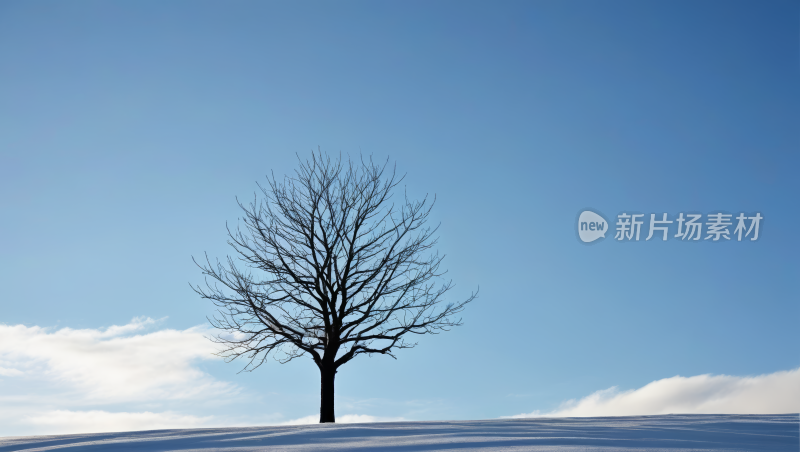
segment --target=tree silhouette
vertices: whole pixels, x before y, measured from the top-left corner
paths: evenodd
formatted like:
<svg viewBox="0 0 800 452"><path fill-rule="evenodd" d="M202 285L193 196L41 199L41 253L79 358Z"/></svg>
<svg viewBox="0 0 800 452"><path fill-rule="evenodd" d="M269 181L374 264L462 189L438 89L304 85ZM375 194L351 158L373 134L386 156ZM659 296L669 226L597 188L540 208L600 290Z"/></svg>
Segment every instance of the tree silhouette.
<svg viewBox="0 0 800 452"><path fill-rule="evenodd" d="M461 324L461 320L452 318L477 296L475 292L462 302L446 303L443 296L453 287L451 281L442 281L442 257L434 250L436 229L425 226L433 204L427 199L392 203L392 193L402 179L387 171L387 164L377 165L370 159L343 162L318 152L300 165L294 176L277 180L273 174L265 188L259 185L263 198L256 196L247 206L236 200L243 211L242 226L228 230L229 241L239 259L228 257L225 265L217 260L213 265L206 254L205 262L198 265L207 277L205 287L193 286L197 294L214 302L218 312L208 321L222 332L211 338L224 346L220 354L229 362L238 358L249 360L243 370L251 371L263 364L271 353L282 363L308 354L320 370L321 381L320 422L334 422L334 380L338 368L361 354L382 354L394 357L395 350L415 347L408 335L435 334Z"/></svg>

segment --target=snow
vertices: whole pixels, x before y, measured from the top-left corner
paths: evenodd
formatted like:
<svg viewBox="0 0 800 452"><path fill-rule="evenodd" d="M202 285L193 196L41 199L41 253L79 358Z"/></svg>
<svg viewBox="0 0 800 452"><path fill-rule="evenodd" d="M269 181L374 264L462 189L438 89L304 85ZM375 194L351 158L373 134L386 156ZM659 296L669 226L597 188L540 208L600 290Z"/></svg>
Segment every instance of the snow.
<svg viewBox="0 0 800 452"><path fill-rule="evenodd" d="M259 450L282 451L328 451L363 450L420 451L445 450L453 452L465 450L496 451L602 451L625 450L666 451L800 451L800 417L796 414L770 415L700 415L696 414L626 417L505 419L497 420L372 423L368 424L323 424L296 426L166 430L114 433L0 438L0 451L42 451L64 449L71 451L231 451L239 452Z"/></svg>

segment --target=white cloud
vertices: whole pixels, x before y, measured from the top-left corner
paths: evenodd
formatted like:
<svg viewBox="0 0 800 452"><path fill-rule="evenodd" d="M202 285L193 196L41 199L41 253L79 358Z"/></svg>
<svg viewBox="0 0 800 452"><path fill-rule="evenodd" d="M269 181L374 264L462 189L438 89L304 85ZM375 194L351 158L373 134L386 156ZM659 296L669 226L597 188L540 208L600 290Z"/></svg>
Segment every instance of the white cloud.
<svg viewBox="0 0 800 452"><path fill-rule="evenodd" d="M112 403L148 400L183 399L235 391L230 384L217 381L192 365L195 361L214 358L214 344L205 338L201 328L178 330L165 329L144 334L134 334L155 322L148 318L136 318L130 324L102 329L75 329L65 328L54 330L50 328L0 325L0 358L5 366L0 369L0 375L11 378L25 374L29 378L57 383L79 392L83 403Z"/></svg>
<svg viewBox="0 0 800 452"><path fill-rule="evenodd" d="M46 328L37 326L0 325L0 435L86 433L178 428L214 427L276 424L281 415L224 415L217 410L221 404L235 400L242 402L237 386L217 380L197 367L198 361L214 359L215 345L204 336L205 329L198 327L181 330L151 328L158 322L148 318L135 318L129 324L97 329ZM338 423L363 423L396 421L404 419L349 414L337 417ZM318 424L318 414L282 423L288 425ZM197 406L207 405L204 413L198 414Z"/></svg>
<svg viewBox="0 0 800 452"><path fill-rule="evenodd" d="M406 419L399 417L380 417L368 415L348 414L349 415L336 416L336 423L344 424L353 423L365 423L388 422L396 422L405 421ZM298 425L315 424L319 423L319 415L311 415L300 418L280 423L279 425Z"/></svg>
<svg viewBox="0 0 800 452"><path fill-rule="evenodd" d="M777 372L753 377L743 377L723 375L702 375L690 377L677 376L654 381L639 389L620 391L615 387L599 391L581 399L564 402L558 409L547 413L536 411L511 417L517 418L546 416L551 417L617 416L697 413L702 414L771 414L800 412L800 368L794 370Z"/></svg>
<svg viewBox="0 0 800 452"><path fill-rule="evenodd" d="M16 376L20 376L24 374L23 372L17 369L0 367L0 376L12 377Z"/></svg>
<svg viewBox="0 0 800 452"><path fill-rule="evenodd" d="M75 433L194 427L227 424L225 418L181 414L173 409L177 407L194 407L204 403L219 404L236 398L239 389L235 385L217 380L197 367L200 361L219 358L213 355L216 346L204 337L204 328L147 330L157 322L149 318L135 318L129 324L98 329L45 328L37 326L0 325L0 435Z"/></svg>

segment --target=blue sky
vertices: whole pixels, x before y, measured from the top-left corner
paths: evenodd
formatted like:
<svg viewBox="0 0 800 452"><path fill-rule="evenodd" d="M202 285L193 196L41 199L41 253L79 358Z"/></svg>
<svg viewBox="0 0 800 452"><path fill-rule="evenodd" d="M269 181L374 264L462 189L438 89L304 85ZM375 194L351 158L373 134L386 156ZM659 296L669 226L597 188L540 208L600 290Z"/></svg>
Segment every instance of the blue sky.
<svg viewBox="0 0 800 452"><path fill-rule="evenodd" d="M212 310L188 285L203 282L191 256L227 256L225 225L238 222L236 197L249 198L269 173L288 174L315 148L345 156L370 155L396 163L411 196L437 195L433 221L441 224L439 248L460 299L480 285L480 298L463 313L464 326L445 334L421 339L418 348L390 357L360 358L341 369L337 379L337 413L403 419L476 419L558 410L563 402L616 386L623 392L674 376L727 375L739 378L790 371L799 367L798 230L799 11L797 2L189 2L11 2L0 4L0 324L43 340L39 353L0 347L0 399L29 409L31 418L50 412L172 413L176 416L218 416L206 422L282 422L318 412L318 372L309 359L238 374L243 365L208 360L196 333ZM125 340L124 353L164 332L180 332L190 348L177 381L216 389L172 399L154 390L127 397L88 393L81 372L55 365L54 335L65 328L86 332L86 341ZM586 247L576 240L575 219L586 206L603 213L612 224L620 212L665 213L760 212L764 218L758 242L604 241ZM0 433L57 431L56 425L28 423ZM47 391L62 395L44 403L33 396ZM128 325L120 337L104 328Z"/></svg>

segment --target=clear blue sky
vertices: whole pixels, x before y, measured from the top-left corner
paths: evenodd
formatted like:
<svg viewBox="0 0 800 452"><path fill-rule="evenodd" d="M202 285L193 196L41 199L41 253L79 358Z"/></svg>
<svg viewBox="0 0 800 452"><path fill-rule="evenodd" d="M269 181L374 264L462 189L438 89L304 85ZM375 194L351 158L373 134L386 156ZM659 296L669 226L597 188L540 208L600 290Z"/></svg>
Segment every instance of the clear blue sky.
<svg viewBox="0 0 800 452"><path fill-rule="evenodd" d="M480 298L464 312L464 326L441 336L423 338L417 349L399 352L397 361L384 357L362 358L342 368L337 379L337 411L422 419L486 418L556 408L560 402L615 385L628 390L665 377L706 374L759 375L800 366L799 241L800 7L796 1L656 2L382 2L6 1L0 9L0 324L91 329L126 324L134 317L166 318L159 328L183 329L203 324L212 307L189 288L203 279L191 256L227 256L225 223L235 224L239 215L235 197L248 198L269 173L288 174L313 149L353 156L364 154L396 162L412 198L436 193L435 222L441 222L439 249L461 298L480 285ZM764 218L758 242L602 242L587 247L576 241L575 219L585 206L599 210L613 223L618 212L760 212ZM291 419L318 411L318 372L309 359L283 366L272 362L251 374L236 374L243 364L205 363L201 369L254 395L246 413L279 412ZM213 408L187 407L202 414Z"/></svg>

